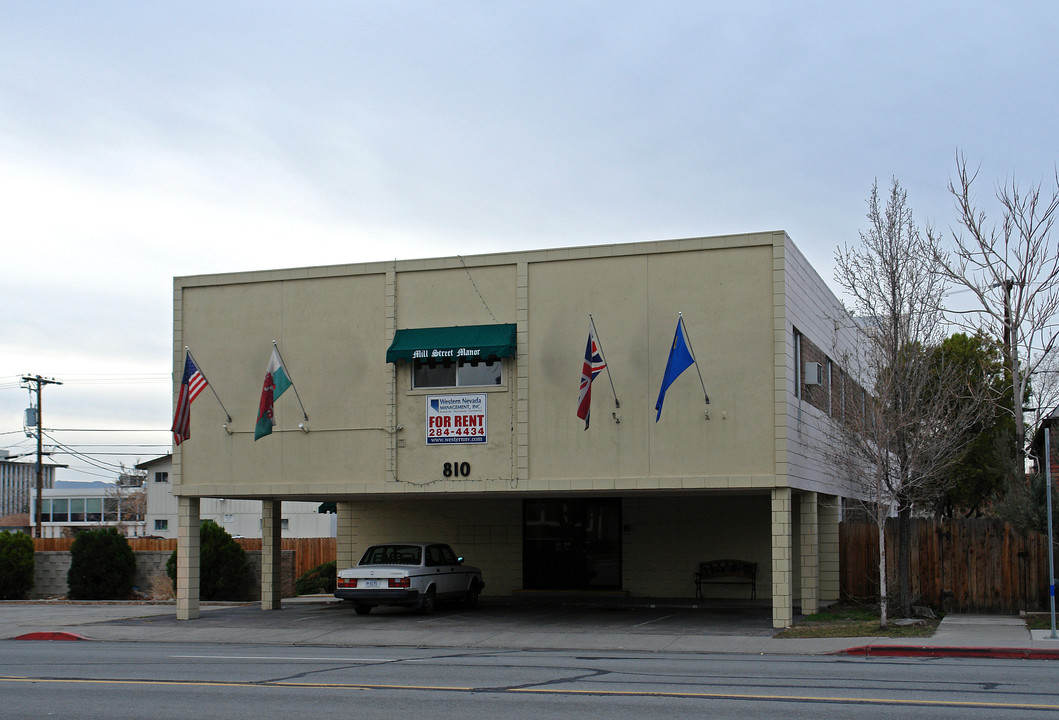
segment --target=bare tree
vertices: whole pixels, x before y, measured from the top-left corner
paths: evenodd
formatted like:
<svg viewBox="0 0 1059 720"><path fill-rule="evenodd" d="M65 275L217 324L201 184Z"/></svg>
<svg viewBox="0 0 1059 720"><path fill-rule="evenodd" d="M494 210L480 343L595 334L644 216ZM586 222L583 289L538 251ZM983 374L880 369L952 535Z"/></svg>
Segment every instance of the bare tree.
<svg viewBox="0 0 1059 720"><path fill-rule="evenodd" d="M122 534L128 535L133 528L144 522L146 511L146 492L145 483L148 472L129 468L121 463L121 472L116 482L107 488L104 500L104 519L115 525Z"/></svg>
<svg viewBox="0 0 1059 720"><path fill-rule="evenodd" d="M833 460L837 469L851 481L859 483L874 505L880 548L879 574L882 624L888 623L889 604L887 583L886 518L896 512L899 524L897 610L905 616L911 613L910 542L911 511L916 504L932 504L952 480L948 470L960 459L971 437L963 429L972 425L982 411L982 404L974 401L975 389L962 380L959 368L949 367L939 352L945 326L939 305L945 290L944 278L933 271L931 260L939 241L928 228L924 236L916 225L903 188L895 178L883 205L875 182L868 203L869 230L860 234L860 247L846 246L836 251L836 280L852 298L863 344L856 354L843 360L863 384L861 403L843 414Z"/></svg>
<svg viewBox="0 0 1059 720"><path fill-rule="evenodd" d="M955 322L970 332L984 330L1003 354L1010 379L1009 411L1014 413L1017 464L1014 470L1016 479L1025 482L1026 436L1024 403L1030 389L1030 378L1047 364L1059 338L1059 249L1050 234L1059 206L1059 174L1056 175L1056 189L1049 195L1043 193L1041 182L1022 189L1014 179L998 187L995 194L1001 208L1000 225L989 221L971 192L978 173L969 171L964 155L957 153L957 180L949 183L949 190L955 199L959 229L952 232L953 250L951 256L935 245L932 256L940 274L945 280L970 291L977 301L978 309L957 313ZM1049 392L1038 400L1050 401L1055 396Z"/></svg>

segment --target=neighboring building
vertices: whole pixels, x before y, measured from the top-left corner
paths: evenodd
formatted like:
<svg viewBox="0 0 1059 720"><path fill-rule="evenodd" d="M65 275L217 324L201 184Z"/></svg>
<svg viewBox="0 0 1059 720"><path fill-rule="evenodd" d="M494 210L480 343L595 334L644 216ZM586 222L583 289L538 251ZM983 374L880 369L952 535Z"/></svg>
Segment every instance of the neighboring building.
<svg viewBox="0 0 1059 720"><path fill-rule="evenodd" d="M10 515L0 516L0 532L16 532L30 534L32 530L29 520L29 513L19 513Z"/></svg>
<svg viewBox="0 0 1059 720"><path fill-rule="evenodd" d="M37 478L36 463L16 462L10 459L7 450L0 450L0 516L24 514L30 512L30 506L35 499ZM42 485L45 490L54 486L55 465L42 465Z"/></svg>
<svg viewBox="0 0 1059 720"><path fill-rule="evenodd" d="M168 538L177 538L177 503L169 478L172 471L172 454L136 464L136 469L147 472L143 483L146 490L146 534ZM258 538L262 537L261 500L210 498L202 501L199 518L213 520L234 537ZM319 502L284 502L282 509L281 528L283 537L334 537L336 530L336 514L321 514Z"/></svg>
<svg viewBox="0 0 1059 720"><path fill-rule="evenodd" d="M101 527L115 527L126 537L137 537L148 535L144 519L144 499L142 487L133 482L129 483L86 484L82 487L61 487L44 490L41 517L41 536L46 538L71 537L79 530ZM30 523L35 526L35 515L31 506Z"/></svg>
<svg viewBox="0 0 1059 720"><path fill-rule="evenodd" d="M487 593L502 595L534 590L619 591L642 597L693 596L699 562L730 558L757 563L757 597L771 600L774 626L791 625L795 604L807 613L838 598L838 528L843 499L857 492L836 478L825 460L834 420L858 407L861 390L842 369L854 327L839 302L784 232L175 278L173 376L180 380L187 345L232 417L206 392L191 406L191 436L175 450L171 480L180 518L178 618L198 617L197 527L211 497L262 501L263 559L262 608L279 607L278 551L282 517L288 502L336 503L338 566L351 565L366 545L374 541L423 538L449 543L484 572ZM255 441L255 424L273 340L295 385L276 401L274 432ZM610 372L593 383L590 428L575 413L591 313ZM668 388L659 420L655 408L680 311L696 362Z"/></svg>

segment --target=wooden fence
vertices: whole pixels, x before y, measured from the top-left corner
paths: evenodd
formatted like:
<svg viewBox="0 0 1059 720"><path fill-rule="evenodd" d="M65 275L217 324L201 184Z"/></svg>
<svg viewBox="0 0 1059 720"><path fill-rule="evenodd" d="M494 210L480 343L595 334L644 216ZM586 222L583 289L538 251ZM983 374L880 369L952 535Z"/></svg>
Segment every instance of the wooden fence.
<svg viewBox="0 0 1059 720"><path fill-rule="evenodd" d="M282 538L282 550L293 550L295 559L295 578L299 577L307 571L325 562L336 560L336 538ZM171 551L177 548L177 539L137 538L127 538L132 551ZM69 551L74 539L66 538L42 538L34 539L35 551ZM260 538L239 538L235 540L247 551L261 551L262 542Z"/></svg>
<svg viewBox="0 0 1059 720"><path fill-rule="evenodd" d="M1035 532L1023 532L997 519L946 519L920 518L912 520L910 570L913 602L951 612L1014 614L1022 610L1046 610L1049 602L1049 577L1047 563L1047 538ZM878 570L878 529L873 523L842 523L840 527L840 590L842 599L876 602L879 595ZM897 548L897 519L890 519L887 526L888 588L896 588Z"/></svg>

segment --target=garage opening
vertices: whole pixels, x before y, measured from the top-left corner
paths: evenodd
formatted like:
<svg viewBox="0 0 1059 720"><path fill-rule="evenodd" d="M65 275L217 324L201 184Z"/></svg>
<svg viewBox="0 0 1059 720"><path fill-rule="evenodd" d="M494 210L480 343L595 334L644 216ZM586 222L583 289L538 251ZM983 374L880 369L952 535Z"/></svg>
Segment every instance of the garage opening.
<svg viewBox="0 0 1059 720"><path fill-rule="evenodd" d="M621 590L621 498L562 498L523 500L523 580L525 590Z"/></svg>

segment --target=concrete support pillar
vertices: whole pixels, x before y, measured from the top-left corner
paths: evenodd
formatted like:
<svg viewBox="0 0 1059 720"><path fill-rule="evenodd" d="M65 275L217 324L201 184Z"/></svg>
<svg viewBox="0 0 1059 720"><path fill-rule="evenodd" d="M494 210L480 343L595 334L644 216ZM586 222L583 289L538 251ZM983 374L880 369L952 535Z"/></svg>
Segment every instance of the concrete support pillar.
<svg viewBox="0 0 1059 720"><path fill-rule="evenodd" d="M814 492L806 492L799 495L800 519L800 578L801 612L805 615L815 614L819 609L819 539L818 516L818 495Z"/></svg>
<svg viewBox="0 0 1059 720"><path fill-rule="evenodd" d="M840 596L840 546L839 529L841 518L841 497L821 494L819 506L819 543L820 603L825 606L838 601Z"/></svg>
<svg viewBox="0 0 1059 720"><path fill-rule="evenodd" d="M178 496L178 530L176 599L178 620L191 620L199 617L200 573L200 499L194 497Z"/></svg>
<svg viewBox="0 0 1059 720"><path fill-rule="evenodd" d="M354 557L354 535L353 502L336 502L337 514L336 555L336 568L340 570L353 566L356 561Z"/></svg>
<svg viewBox="0 0 1059 720"><path fill-rule="evenodd" d="M791 509L792 495L790 488L773 488L771 497L772 531L772 584L773 628L785 628L791 626L793 619L793 596L792 581L793 575L792 544L792 513Z"/></svg>
<svg viewBox="0 0 1059 720"><path fill-rule="evenodd" d="M282 503L279 499L262 500L261 602L261 610L281 610L282 590Z"/></svg>

